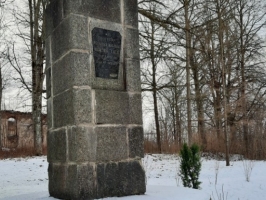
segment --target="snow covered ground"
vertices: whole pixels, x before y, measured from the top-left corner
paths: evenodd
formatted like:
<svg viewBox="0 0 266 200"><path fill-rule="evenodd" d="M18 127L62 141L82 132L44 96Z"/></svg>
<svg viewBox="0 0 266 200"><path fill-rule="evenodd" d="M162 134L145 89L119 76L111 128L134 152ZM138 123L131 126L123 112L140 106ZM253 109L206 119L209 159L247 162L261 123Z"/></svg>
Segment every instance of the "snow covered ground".
<svg viewBox="0 0 266 200"><path fill-rule="evenodd" d="M229 167L225 167L225 161L208 160L203 157L202 164L202 169L200 177L201 185L201 189L199 190L184 188L180 179L177 175L179 164L178 157L174 155L163 155L154 154L150 155L146 155L143 162L147 177L147 191L145 195L137 196L105 198L105 199L116 200L116 199L123 200L189 200L219 200L266 200L266 162L262 161L247 162L239 161L232 161ZM23 158L0 160L0 200L6 199L10 200L21 199L40 199L44 200L55 199L48 196L48 180L47 169L48 165L45 157L35 157L33 158ZM249 182L246 181L244 170L244 164L253 166ZM217 173L217 185L215 179Z"/></svg>

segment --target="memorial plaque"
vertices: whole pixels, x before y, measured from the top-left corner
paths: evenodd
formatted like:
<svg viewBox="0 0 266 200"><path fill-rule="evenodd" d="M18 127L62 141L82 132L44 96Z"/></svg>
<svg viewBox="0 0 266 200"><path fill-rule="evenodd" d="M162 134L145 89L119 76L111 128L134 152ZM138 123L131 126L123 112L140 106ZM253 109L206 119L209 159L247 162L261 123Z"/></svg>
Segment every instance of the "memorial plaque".
<svg viewBox="0 0 266 200"><path fill-rule="evenodd" d="M108 30L100 28L93 28L92 32L93 54L95 66L95 73L96 77L110 79L118 79L119 69L120 56L121 46L121 36L119 32L115 31Z"/></svg>

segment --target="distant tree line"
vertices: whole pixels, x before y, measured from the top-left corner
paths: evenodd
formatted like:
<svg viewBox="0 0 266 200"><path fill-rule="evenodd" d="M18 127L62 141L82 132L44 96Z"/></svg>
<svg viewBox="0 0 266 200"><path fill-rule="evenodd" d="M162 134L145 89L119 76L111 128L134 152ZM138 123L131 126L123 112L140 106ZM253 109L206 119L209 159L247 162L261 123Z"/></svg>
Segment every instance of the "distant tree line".
<svg viewBox="0 0 266 200"><path fill-rule="evenodd" d="M229 153L240 153L253 158L266 158L266 126L265 122L266 112L266 90L265 41L266 11L265 2L257 0L238 0L234 1L226 0L169 0L161 1L151 0L149 1L139 1L139 20L142 72L142 86L144 99L152 99L154 118L154 127L146 137L147 142L152 146L152 141L156 142L158 152L166 151L173 146L178 149L185 140L190 144L197 142L202 146L203 150L217 152L224 152L226 156L226 164L229 165Z"/></svg>

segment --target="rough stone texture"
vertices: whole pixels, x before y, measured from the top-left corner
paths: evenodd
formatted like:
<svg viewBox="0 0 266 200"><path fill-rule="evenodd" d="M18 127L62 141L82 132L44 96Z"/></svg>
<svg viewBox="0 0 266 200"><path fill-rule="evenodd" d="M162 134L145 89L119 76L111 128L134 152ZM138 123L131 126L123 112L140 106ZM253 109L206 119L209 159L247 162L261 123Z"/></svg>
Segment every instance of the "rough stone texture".
<svg viewBox="0 0 266 200"><path fill-rule="evenodd" d="M96 195L94 176L94 166L89 164L81 164L77 165L69 164L71 165L63 164L49 164L48 170L49 182L49 189L50 195L56 198L63 199L71 199L78 200L89 199L93 199Z"/></svg>
<svg viewBox="0 0 266 200"><path fill-rule="evenodd" d="M121 65L119 68L119 78L117 79L109 79L97 78L95 77L95 73L91 76L94 76L92 79L93 80L92 84L92 88L94 89L107 90L114 90L119 91L117 90L124 91L125 89L123 74L123 71Z"/></svg>
<svg viewBox="0 0 266 200"><path fill-rule="evenodd" d="M141 98L141 94L135 93L129 95L129 115L130 119L129 119L131 124L137 124L142 125L142 109Z"/></svg>
<svg viewBox="0 0 266 200"><path fill-rule="evenodd" d="M112 22L120 23L121 19L120 0L114 0L110 1L104 0L96 0L98 1L92 0L83 0L79 1L73 0L63 0L64 10L64 14L65 16L71 13L81 14L84 15L103 20L106 20Z"/></svg>
<svg viewBox="0 0 266 200"><path fill-rule="evenodd" d="M49 180L49 191L51 196L62 199L88 199L101 198L109 196L118 196L133 195L144 194L146 190L145 185L145 176L144 171L139 161L131 161L127 162L111 162L98 164L95 169L94 164L49 164L48 172Z"/></svg>
<svg viewBox="0 0 266 200"><path fill-rule="evenodd" d="M132 26L136 28L138 28L138 1L136 0L125 0L124 3L125 22L126 25L128 25Z"/></svg>
<svg viewBox="0 0 266 200"><path fill-rule="evenodd" d="M69 125L73 125L73 124L75 121L75 116L73 115L74 111L73 104L73 90L69 90L53 98L53 116L54 128L56 128ZM64 108L66 109L61 109Z"/></svg>
<svg viewBox="0 0 266 200"><path fill-rule="evenodd" d="M66 129L59 129L61 130L51 131L51 129L48 133L47 138L48 142L48 146L47 146L49 154L48 155L48 162L55 162L53 161L61 162L65 162L67 159L67 148Z"/></svg>
<svg viewBox="0 0 266 200"><path fill-rule="evenodd" d="M52 152L54 151L53 148L53 136L50 132L49 134L49 129L47 132L47 160L48 162L52 162L52 156L53 158L52 154L53 156Z"/></svg>
<svg viewBox="0 0 266 200"><path fill-rule="evenodd" d="M89 54L83 53L70 52L66 55L65 55L64 59L58 61L53 67L53 83L54 91L53 89L54 95L55 95L73 87L74 86L83 86L90 85L90 69L89 58Z"/></svg>
<svg viewBox="0 0 266 200"><path fill-rule="evenodd" d="M102 169L103 166L100 166L101 171L99 171L100 178L99 176L98 181L98 192L99 194L98 199L99 197L112 196L117 196L115 195L119 194L119 187L118 189L119 181L119 174L118 167L117 163L108 163L104 165L104 170L103 172ZM99 190L101 190L101 193L99 193ZM102 180L99 179L101 178Z"/></svg>
<svg viewBox="0 0 266 200"><path fill-rule="evenodd" d="M143 129L142 127L131 127L133 128L129 128L128 131L129 155L130 158L134 158L137 157L142 158L144 157L143 142L144 142Z"/></svg>
<svg viewBox="0 0 266 200"><path fill-rule="evenodd" d="M46 71L46 93L47 99L50 98L51 94L51 68L48 68Z"/></svg>
<svg viewBox="0 0 266 200"><path fill-rule="evenodd" d="M49 192L51 196L61 199L67 199L66 189L67 171L67 166L55 164L51 164L50 162L48 169L49 185Z"/></svg>
<svg viewBox="0 0 266 200"><path fill-rule="evenodd" d="M89 26L90 34L91 32L95 27L97 28L101 28L113 31L116 31L120 33L123 39L123 25L118 23L111 23L108 21L104 21L100 19L93 18L89 18Z"/></svg>
<svg viewBox="0 0 266 200"><path fill-rule="evenodd" d="M139 33L137 29L134 29L126 28L125 33L125 57L128 58L135 59L139 60L140 59L139 50L140 49L136 48L136 44L140 43L139 42Z"/></svg>
<svg viewBox="0 0 266 200"><path fill-rule="evenodd" d="M51 37L48 37L45 41L45 45L46 53L45 51L46 55L45 53L46 59L46 64L45 62L46 68L47 69L49 69L50 68L52 63L51 62L51 52L50 48L51 42Z"/></svg>
<svg viewBox="0 0 266 200"><path fill-rule="evenodd" d="M53 119L54 127L57 128L69 125L77 125L83 123L90 123L92 119L91 106L91 91L88 89L72 89L66 91L55 97L54 96L53 106L54 110L53 113Z"/></svg>
<svg viewBox="0 0 266 200"><path fill-rule="evenodd" d="M127 157L127 138L125 132L126 134L126 128L121 126L122 127L97 127L95 128L95 132L97 136L97 161L101 162L108 161L117 161L128 158Z"/></svg>
<svg viewBox="0 0 266 200"><path fill-rule="evenodd" d="M96 171L97 185L97 193L96 198L104 198L102 197L106 196L105 187L105 163L100 163L98 164L97 165Z"/></svg>
<svg viewBox="0 0 266 200"><path fill-rule="evenodd" d="M57 0L55 1L51 1L47 8L45 12L46 21L45 25L46 37L48 37L52 32L60 23L63 19L63 14L62 10L63 6L63 1L61 0Z"/></svg>
<svg viewBox="0 0 266 200"><path fill-rule="evenodd" d="M93 166L89 164L81 164L79 165L69 165L68 170L68 177L66 186L66 190L68 194L68 198L66 199L74 199L79 200L88 199L92 199L94 198L96 194L94 182L94 166Z"/></svg>
<svg viewBox="0 0 266 200"><path fill-rule="evenodd" d="M49 99L47 101L47 121L48 129L51 129L53 126L53 120L52 119L53 115L52 112L53 114L52 109L53 111L52 105L52 101L53 100Z"/></svg>
<svg viewBox="0 0 266 200"><path fill-rule="evenodd" d="M69 127L68 130L68 135L69 155L69 161L74 162L84 162L88 161L93 162L91 161L96 161L96 151L97 143L95 142L97 139L96 135L94 132L93 128L89 127Z"/></svg>
<svg viewBox="0 0 266 200"><path fill-rule="evenodd" d="M139 161L130 161L128 162L109 163L103 164L98 164L97 169L97 187L98 185L97 192L98 190L97 198L102 198L108 196L118 196L133 195L144 194L146 190L145 183L145 173Z"/></svg>
<svg viewBox="0 0 266 200"><path fill-rule="evenodd" d="M140 92L141 92L141 88L140 71L140 62L141 61L137 60L126 59L126 67L127 65L126 74L126 80L127 91Z"/></svg>
<svg viewBox="0 0 266 200"><path fill-rule="evenodd" d="M129 101L128 94L125 92L114 91L102 90L96 90L95 93L95 100L96 106L95 104L96 120L96 124L127 124L129 121L128 109Z"/></svg>
<svg viewBox="0 0 266 200"><path fill-rule="evenodd" d="M118 79L107 79L99 78L95 76L95 70L96 69L92 68L91 80L93 80L92 83L92 87L93 89L108 90L119 90L123 91L125 90L124 79L123 75L124 71L121 63L119 66L119 70ZM92 66L94 66L94 62L92 62Z"/></svg>
<svg viewBox="0 0 266 200"><path fill-rule="evenodd" d="M71 14L61 22L59 26L53 31L52 36L52 59L54 63L57 60L62 56L68 51L72 49L78 49L87 50L89 49L88 34L88 19L85 17L74 15Z"/></svg>
<svg viewBox="0 0 266 200"><path fill-rule="evenodd" d="M63 199L91 199L112 196L125 196L145 193L145 175L140 160L143 155L143 137L141 103L140 70L138 43L139 41L137 0L57 0L50 3L46 11L46 42L47 68L46 72L47 78L47 88L49 125L48 146L49 178L49 191L51 196ZM93 53L92 28L100 28L118 32L122 35L118 79L107 79L103 77L96 77ZM109 44L102 38L98 40L102 42L102 46ZM107 57L106 59L113 60Z"/></svg>
<svg viewBox="0 0 266 200"><path fill-rule="evenodd" d="M73 96L73 105L74 111L73 115L75 116L75 124L86 123L90 123L92 122L91 103L91 90L87 89L74 89Z"/></svg>
<svg viewBox="0 0 266 200"><path fill-rule="evenodd" d="M120 184L119 186L121 193L120 197L121 196L132 194L131 195L143 194L146 192L145 177L145 171L144 171L140 162L141 161L130 161L128 162L120 162L119 164Z"/></svg>

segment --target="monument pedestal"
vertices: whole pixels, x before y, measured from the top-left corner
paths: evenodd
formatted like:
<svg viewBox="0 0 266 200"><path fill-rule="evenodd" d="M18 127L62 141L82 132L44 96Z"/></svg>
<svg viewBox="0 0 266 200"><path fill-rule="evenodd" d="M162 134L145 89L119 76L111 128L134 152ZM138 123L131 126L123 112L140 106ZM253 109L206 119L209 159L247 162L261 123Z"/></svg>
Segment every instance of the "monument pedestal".
<svg viewBox="0 0 266 200"><path fill-rule="evenodd" d="M146 189L145 182L145 173L141 164L141 159L144 155L143 150L143 137L141 99L140 74L139 58L137 0L86 0L82 1L68 0L57 0L50 3L46 11L46 65L48 121L48 132L49 192L52 197L64 199L91 199L112 196L122 196L140 194L144 194Z"/></svg>

